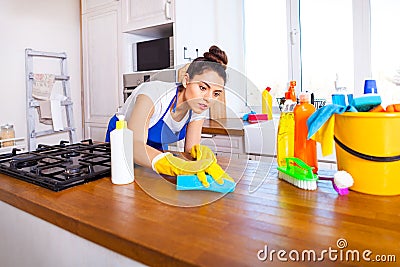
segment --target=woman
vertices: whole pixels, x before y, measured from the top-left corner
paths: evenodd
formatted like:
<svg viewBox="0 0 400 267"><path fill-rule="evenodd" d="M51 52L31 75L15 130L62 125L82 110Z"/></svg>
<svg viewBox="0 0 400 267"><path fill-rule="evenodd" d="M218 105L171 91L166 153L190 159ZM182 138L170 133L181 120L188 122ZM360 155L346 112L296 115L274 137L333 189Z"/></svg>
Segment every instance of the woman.
<svg viewBox="0 0 400 267"><path fill-rule="evenodd" d="M203 57L196 58L188 67L181 84L167 83L158 81L142 83L125 102L122 111L128 122L128 126L134 133L134 159L136 164L146 167L150 167L158 173L174 176L189 174L196 174L205 187L209 186L205 173L210 174L217 183L222 184L225 179L233 181L216 162L215 154L207 147L200 145L202 127L205 117L203 113L217 100L224 88L226 81L226 73L227 55L216 46L211 46L208 52L204 53ZM185 139L185 152L189 152L197 161L188 161L175 157L170 152L165 153L162 151L168 149L168 144Z"/></svg>

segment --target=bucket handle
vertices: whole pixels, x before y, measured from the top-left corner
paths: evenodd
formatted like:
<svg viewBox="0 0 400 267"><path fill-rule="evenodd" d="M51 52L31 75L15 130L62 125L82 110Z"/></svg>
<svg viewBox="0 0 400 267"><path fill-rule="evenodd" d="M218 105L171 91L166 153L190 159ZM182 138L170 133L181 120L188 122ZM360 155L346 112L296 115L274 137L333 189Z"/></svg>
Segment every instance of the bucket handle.
<svg viewBox="0 0 400 267"><path fill-rule="evenodd" d="M399 161L400 159L400 155L396 156L385 157L373 156L361 153L354 150L350 148L337 139L336 135L335 137L334 135L334 140L338 146L344 150L352 155L357 157L363 159L371 161L380 162L390 162Z"/></svg>

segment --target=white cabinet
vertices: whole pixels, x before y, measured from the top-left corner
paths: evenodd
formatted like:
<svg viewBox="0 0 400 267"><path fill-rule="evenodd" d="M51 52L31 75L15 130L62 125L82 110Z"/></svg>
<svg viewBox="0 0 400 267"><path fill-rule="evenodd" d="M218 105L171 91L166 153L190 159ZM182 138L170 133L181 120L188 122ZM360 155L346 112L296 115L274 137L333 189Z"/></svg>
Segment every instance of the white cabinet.
<svg viewBox="0 0 400 267"><path fill-rule="evenodd" d="M165 24L170 23L174 21L174 0L122 0L122 23L123 31L126 32L135 31L141 29Z"/></svg>
<svg viewBox="0 0 400 267"><path fill-rule="evenodd" d="M240 155L244 155L245 152L244 147L244 143L243 136L223 135L210 135L207 138L204 134L200 143L207 146L218 156L230 157L235 158L239 158Z"/></svg>
<svg viewBox="0 0 400 267"><path fill-rule="evenodd" d="M198 56L202 56L204 52L208 51L211 45L216 45L226 52L228 57L228 77L226 87L231 89L226 92L225 97L227 106L226 113L226 117L236 117L235 113L248 111L245 101L246 97L247 79L244 74L245 73L244 62L243 25L243 19L242 0L232 0L228 1L212 0L175 0L174 46L175 65L179 67L189 62Z"/></svg>
<svg viewBox="0 0 400 267"><path fill-rule="evenodd" d="M117 2L120 0L81 0L81 6L82 14L89 12L94 11L97 9L102 8L113 2Z"/></svg>
<svg viewBox="0 0 400 267"><path fill-rule="evenodd" d="M116 111L116 108L121 105L122 95L122 74L120 70L120 48L119 50L121 36L120 19L120 2L113 1L104 8L89 12L82 15L82 40L83 58L84 116L85 138L92 138L97 141L104 141L104 137L99 140L97 140L102 127L104 128L104 134L105 134L108 121ZM92 126L96 128L96 138L90 135Z"/></svg>
<svg viewBox="0 0 400 267"><path fill-rule="evenodd" d="M204 0L200 1L196 0L175 0L175 13L176 11L174 35L175 43L175 54L176 56L175 61L178 66L189 62L189 58L193 59L197 57L196 49L198 49L198 55L201 56L211 45L216 43L216 17L214 4L214 0ZM184 48L188 49L184 52Z"/></svg>
<svg viewBox="0 0 400 267"><path fill-rule="evenodd" d="M178 65L185 64L189 62L188 58L193 59L197 57L196 49L198 49L198 55L200 56L209 49L210 46L215 44L227 52L229 62L228 66L239 71L244 71L243 31L242 18L243 14L242 5L242 0L218 1L220 0L175 0L175 27L174 31L175 45L175 61ZM187 48L184 55L184 47Z"/></svg>

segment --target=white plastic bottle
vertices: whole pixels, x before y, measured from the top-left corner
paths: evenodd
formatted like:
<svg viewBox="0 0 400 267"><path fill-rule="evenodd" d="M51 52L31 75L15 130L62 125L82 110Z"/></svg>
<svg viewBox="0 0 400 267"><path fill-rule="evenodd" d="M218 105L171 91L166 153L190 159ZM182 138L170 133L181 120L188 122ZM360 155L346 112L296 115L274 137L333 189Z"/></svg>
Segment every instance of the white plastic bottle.
<svg viewBox="0 0 400 267"><path fill-rule="evenodd" d="M127 123L123 115L117 115L119 121L116 122L116 128L110 134L111 158L111 180L113 184L128 184L134 182L134 174L133 141L133 132L127 128Z"/></svg>

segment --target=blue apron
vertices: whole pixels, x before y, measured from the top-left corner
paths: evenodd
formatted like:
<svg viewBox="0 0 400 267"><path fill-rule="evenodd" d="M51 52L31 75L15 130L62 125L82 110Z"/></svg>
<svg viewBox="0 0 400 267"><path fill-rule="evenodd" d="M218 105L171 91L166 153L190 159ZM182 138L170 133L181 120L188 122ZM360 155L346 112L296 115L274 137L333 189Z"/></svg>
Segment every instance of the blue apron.
<svg viewBox="0 0 400 267"><path fill-rule="evenodd" d="M174 133L163 120L167 112L169 112L171 106L174 101L177 97L178 89L175 97L171 101L166 110L158 122L148 129L148 134L147 145L159 150L167 150L169 144L176 142L185 138L187 126L190 121L192 114L192 110L189 111L189 117L185 124L179 132ZM110 141L109 136L111 131L115 129L116 122L118 119L114 115L110 120L108 127L105 141L108 142ZM174 103L173 111L175 110L177 102Z"/></svg>

